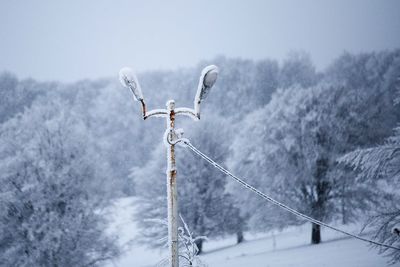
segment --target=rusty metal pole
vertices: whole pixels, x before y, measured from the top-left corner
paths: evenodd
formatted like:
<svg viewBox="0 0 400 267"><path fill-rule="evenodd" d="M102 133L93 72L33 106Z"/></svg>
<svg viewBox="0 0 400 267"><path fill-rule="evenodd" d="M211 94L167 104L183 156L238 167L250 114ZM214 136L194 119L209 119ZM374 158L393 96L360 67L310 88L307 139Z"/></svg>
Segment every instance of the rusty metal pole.
<svg viewBox="0 0 400 267"><path fill-rule="evenodd" d="M167 149L167 185L168 207L168 236L170 259L170 267L179 267L178 242L178 226L177 222L178 214L177 189L177 183L176 179L177 175L175 159L175 144L168 144ZM167 129L169 128L170 135L174 134L175 122L175 104L174 100L169 100L167 103L167 111L168 113L166 117L167 121Z"/></svg>
<svg viewBox="0 0 400 267"><path fill-rule="evenodd" d="M177 174L175 160L175 144L182 141L183 131L180 129L175 131L175 116L181 115L190 117L196 121L200 119L200 104L216 81L218 73L218 69L215 65L211 65L204 68L201 73L197 90L194 102L194 108L175 108L175 104L174 100L169 100L166 105L168 109L156 109L147 111L146 106L139 82L133 71L129 68L122 68L119 73L121 84L125 87L129 88L133 95L135 100L141 102L143 119L145 120L150 117L166 117L167 125L167 129L164 135L164 139L167 150L167 180L168 214L168 238L170 262L170 267L179 267L178 232L178 213L177 190Z"/></svg>

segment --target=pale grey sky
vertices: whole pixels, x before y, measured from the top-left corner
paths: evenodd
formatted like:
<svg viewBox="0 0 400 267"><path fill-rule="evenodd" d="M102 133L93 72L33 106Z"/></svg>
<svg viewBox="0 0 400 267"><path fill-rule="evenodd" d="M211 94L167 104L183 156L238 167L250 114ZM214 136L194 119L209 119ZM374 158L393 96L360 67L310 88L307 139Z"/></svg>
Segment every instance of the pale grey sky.
<svg viewBox="0 0 400 267"><path fill-rule="evenodd" d="M137 1L71 0L67 1L41 0L24 1L20 0L0 0L0 71L7 70L15 73L21 78L31 77L41 80L53 80L72 81L85 78L95 78L116 75L122 66L130 66L139 71L159 69L175 69L179 67L194 66L200 59L210 59L218 55L253 59L272 58L282 60L291 50L303 50L310 53L318 68L322 69L345 50L353 52L400 48L400 0L322 0L306 1L206 0L198 1L178 0L159 1L149 0Z"/></svg>

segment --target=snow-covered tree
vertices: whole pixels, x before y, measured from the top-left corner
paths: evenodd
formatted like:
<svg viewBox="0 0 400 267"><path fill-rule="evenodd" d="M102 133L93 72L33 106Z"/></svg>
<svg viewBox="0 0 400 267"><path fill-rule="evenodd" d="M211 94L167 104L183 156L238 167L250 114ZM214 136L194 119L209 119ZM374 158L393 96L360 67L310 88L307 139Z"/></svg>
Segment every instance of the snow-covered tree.
<svg viewBox="0 0 400 267"><path fill-rule="evenodd" d="M223 117L230 117L236 120L242 119L245 114L255 108L261 107L268 103L272 94L278 86L279 72L279 66L277 62L273 60L269 60L255 61L239 59L230 59L223 57L217 57L216 59L209 62L218 66L220 70L218 81L213 89L212 96L207 99L205 108L218 114ZM204 62L202 66L207 65Z"/></svg>
<svg viewBox="0 0 400 267"><path fill-rule="evenodd" d="M300 211L321 221L330 221L340 213L338 203L340 198L344 198L344 193L341 189L342 176L338 176L336 158L344 152L349 145L345 141L347 128L339 118L337 112L343 105L347 106L346 98L339 97L340 90L327 86L318 86L312 88L304 89L296 87L278 91L273 97L269 105L249 115L232 147L233 151L232 166L236 171L250 179L253 184ZM365 185L357 184L348 179L346 191L346 198L351 201L355 209L377 204L375 200L378 195L375 189ZM270 216L271 210L262 208L261 201L254 196L240 193L246 206L250 204L256 210L266 215L251 215L253 219L258 218L265 222L264 227L276 223L277 219ZM319 226L313 224L312 243L319 243L321 239ZM288 219L286 213L280 223L299 223L294 218ZM252 225L263 227L257 219Z"/></svg>
<svg viewBox="0 0 400 267"><path fill-rule="evenodd" d="M85 105L88 101L82 101L79 98L85 97L86 92L80 92L76 102L81 102L83 106L82 110L85 114L89 130L95 139L96 149L103 159L100 164L108 164L112 171L111 175L116 187L126 195L132 195L136 192L134 186L129 178L130 168L143 165L147 161L150 156L150 151L153 149L157 134L162 129L163 125L153 120L144 122L140 114L140 109L131 99L131 94L127 90L123 90L117 85L110 83L96 91L90 106Z"/></svg>
<svg viewBox="0 0 400 267"><path fill-rule="evenodd" d="M40 95L44 95L47 88L51 85L47 83L38 83L31 79L19 81L16 76L10 73L4 72L0 74L0 124L20 112L23 112L24 108L30 107L33 101Z"/></svg>
<svg viewBox="0 0 400 267"><path fill-rule="evenodd" d="M318 80L318 76L316 72L315 67L311 59L310 55L304 52L296 51L298 52L291 52L283 63L280 71L279 80L279 88L287 88L296 85L302 87L308 87L312 86L316 84Z"/></svg>
<svg viewBox="0 0 400 267"><path fill-rule="evenodd" d="M369 147L383 142L385 138L392 134L392 129L400 117L400 113L398 107L393 106L393 99L399 86L399 82L398 78L400 71L400 50L395 50L390 52L389 51L356 55L345 53L335 61L325 73L325 80L339 88L343 88L345 93L342 97L346 101L347 105L341 105L337 112L337 117L336 121L340 122L343 136L341 138L345 144L342 154L363 147ZM342 205L342 214L343 222L349 221L355 215L353 210L349 207L355 206L342 197L341 201ZM346 178L341 180L342 196L350 195L360 195L353 192L355 180ZM337 171L343 177L354 177L355 174L346 166L340 165Z"/></svg>
<svg viewBox="0 0 400 267"><path fill-rule="evenodd" d="M335 142L333 133L337 130L330 124L329 116L321 102L326 100L329 90L319 87L306 89L296 88L277 91L269 105L262 109L249 115L249 123L246 122L241 135L237 138L233 146L234 154L234 166L237 171L252 179L256 186L274 195L279 199L302 212L320 220L330 220L335 211L331 201L335 179L330 175L329 171L334 162L335 157L331 154L338 153L334 149ZM312 243L320 243L320 233L319 226L313 224ZM260 201L248 194L246 204L253 203L253 207L259 211L261 206ZM268 225L276 223L277 219L269 215L266 219ZM281 222L290 222L285 214ZM291 223L299 223L293 217ZM265 212L270 214L271 209L265 209Z"/></svg>
<svg viewBox="0 0 400 267"><path fill-rule="evenodd" d="M277 62L272 60L263 60L261 61L255 62L255 76L253 82L253 90L251 90L252 98L255 100L251 102L253 107L261 107L265 105L270 101L272 94L276 91L279 86L278 84L279 80L279 66Z"/></svg>
<svg viewBox="0 0 400 267"><path fill-rule="evenodd" d="M98 156L90 148L91 139L84 125L64 101L55 100L47 103L40 101L22 114L9 120L1 126L0 131L0 202L0 263L5 266L98 266L100 262L114 257L119 253L111 239L104 234L105 223L100 214L106 196L107 178L103 175L109 172L94 166Z"/></svg>
<svg viewBox="0 0 400 267"><path fill-rule="evenodd" d="M382 187L390 194L393 199L390 205L385 206L383 210L379 209L373 217L369 220L368 224L375 227L375 237L381 242L395 246L400 248L400 237L398 233L400 226L400 195L396 189L400 187L400 126L394 129L394 135L388 139L384 144L370 148L362 149L358 149L345 155L339 160L352 167L358 174L358 182L375 181L379 181ZM391 263L400 262L400 251L386 248L380 248L380 251L391 257ZM394 99L394 105L398 105L400 101L400 95ZM399 90L400 93L400 85Z"/></svg>
<svg viewBox="0 0 400 267"><path fill-rule="evenodd" d="M337 164L336 158L358 147L371 145L388 136L399 112L394 109L390 101L394 88L395 74L399 67L397 52L382 55L376 59L374 54L370 55L370 60L386 61L388 64L380 64L378 69L384 79L371 79L370 84L354 85L332 81L327 78L318 85L307 89L296 87L278 90L268 105L249 114L240 125L239 132L232 146L233 154L230 167L250 180L252 184L299 210L320 220L328 221L343 213L355 216L367 208L378 204L380 197L386 196L369 184L360 184L355 181L347 170ZM240 190L244 212L251 210L249 225L254 229L267 228L273 225L283 226L297 221L285 214L277 213L276 208L264 206L258 198L249 194L244 194ZM362 69L365 77L373 77L374 69L367 64L356 64L351 68ZM314 225L313 242L318 243L320 239L319 228ZM269 215L274 212L284 218ZM252 209L244 207L250 203Z"/></svg>
<svg viewBox="0 0 400 267"><path fill-rule="evenodd" d="M381 242L400 247L400 237L392 230L400 226L400 196L397 189L400 185L400 128L396 128L394 136L388 138L387 142L382 145L370 148L356 150L342 157L341 161L350 165L358 172L358 182L375 181L380 181L382 187L386 188L386 191L392 196L392 203L378 210L375 215L370 218L369 224L375 227L375 237ZM380 248L382 252L386 252L391 258L393 263L400 261L400 252L390 249L384 248Z"/></svg>

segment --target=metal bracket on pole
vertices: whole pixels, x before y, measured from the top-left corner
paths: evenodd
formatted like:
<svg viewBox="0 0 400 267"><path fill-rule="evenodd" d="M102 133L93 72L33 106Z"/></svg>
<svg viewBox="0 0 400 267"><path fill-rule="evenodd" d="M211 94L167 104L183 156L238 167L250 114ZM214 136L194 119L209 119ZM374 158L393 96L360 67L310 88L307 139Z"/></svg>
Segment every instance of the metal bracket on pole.
<svg viewBox="0 0 400 267"><path fill-rule="evenodd" d="M169 147L169 145L175 145L177 144L182 145L189 142L189 139L183 137L184 132L182 128L176 129L167 128L164 134L164 138L163 136L165 146Z"/></svg>

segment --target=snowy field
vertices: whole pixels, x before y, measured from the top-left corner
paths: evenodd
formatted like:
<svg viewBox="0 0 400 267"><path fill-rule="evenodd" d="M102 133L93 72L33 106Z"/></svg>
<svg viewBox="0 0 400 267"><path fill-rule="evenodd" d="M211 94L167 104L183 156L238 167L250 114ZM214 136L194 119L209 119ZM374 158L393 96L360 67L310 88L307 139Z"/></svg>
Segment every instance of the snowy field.
<svg viewBox="0 0 400 267"><path fill-rule="evenodd" d="M201 257L202 261L210 267L224 266L235 267L251 266L256 267L337 267L367 267L400 266L400 264L388 265L385 257L378 255L376 250L370 248L363 242L343 236L330 230L323 229L322 234L323 243L319 245L309 245L310 231L310 226L307 224L301 227L291 228L279 233L254 236L245 235L246 241L236 246L234 237L216 241L211 240L204 244L204 253ZM117 235L120 243L124 245L124 253L119 260L108 264L109 267L137 267L154 266L167 255L164 251L152 250L131 242L138 230L132 220L134 198L125 198L117 201L110 214L112 221L110 232ZM346 230L357 229L353 226L348 226Z"/></svg>

